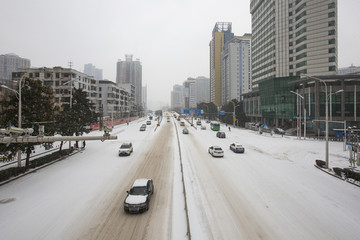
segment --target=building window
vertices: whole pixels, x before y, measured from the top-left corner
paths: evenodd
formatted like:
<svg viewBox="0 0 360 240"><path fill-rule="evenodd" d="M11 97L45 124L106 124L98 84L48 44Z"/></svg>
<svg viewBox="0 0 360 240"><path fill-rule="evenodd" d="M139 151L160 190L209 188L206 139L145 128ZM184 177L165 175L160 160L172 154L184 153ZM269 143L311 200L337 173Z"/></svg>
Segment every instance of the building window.
<svg viewBox="0 0 360 240"><path fill-rule="evenodd" d="M331 12L329 13L328 14L329 19L331 17L335 17L335 12Z"/></svg>
<svg viewBox="0 0 360 240"><path fill-rule="evenodd" d="M306 40L307 40L307 36L304 36L296 40L296 45Z"/></svg>
<svg viewBox="0 0 360 240"><path fill-rule="evenodd" d="M293 61L293 57L290 57L289 60L291 63Z"/></svg>
<svg viewBox="0 0 360 240"><path fill-rule="evenodd" d="M289 54L293 54L293 50L289 50Z"/></svg>
<svg viewBox="0 0 360 240"><path fill-rule="evenodd" d="M335 30L329 30L328 34L329 36L334 35L335 35Z"/></svg>
<svg viewBox="0 0 360 240"><path fill-rule="evenodd" d="M296 48L296 52L298 52L303 50L307 48L307 45L305 44L301 45L300 47Z"/></svg>
<svg viewBox="0 0 360 240"><path fill-rule="evenodd" d="M35 75L35 77L39 77L40 73L39 75L39 72L36 72Z"/></svg>
<svg viewBox="0 0 360 240"><path fill-rule="evenodd" d="M293 14L291 10L289 13L289 16L292 16ZM291 18L290 20L292 20ZM290 21L289 22L290 24ZM292 21L291 22L292 24Z"/></svg>
<svg viewBox="0 0 360 240"><path fill-rule="evenodd" d="M294 19L297 21L302 18L302 17L306 15L306 11L305 11L301 13Z"/></svg>
<svg viewBox="0 0 360 240"><path fill-rule="evenodd" d="M297 32L296 33L296 37L297 37L306 32L306 27L304 27L304 28L300 30Z"/></svg>
<svg viewBox="0 0 360 240"><path fill-rule="evenodd" d="M330 53L335 53L336 51L336 49L334 48L329 48L328 51Z"/></svg>
<svg viewBox="0 0 360 240"><path fill-rule="evenodd" d="M336 58L334 57L329 57L329 62L335 62L336 60Z"/></svg>
<svg viewBox="0 0 360 240"><path fill-rule="evenodd" d="M302 74L307 74L307 69L303 69L305 70L298 71L296 72L296 76L300 76Z"/></svg>
<svg viewBox="0 0 360 240"><path fill-rule="evenodd" d="M300 0L296 0L295 2L295 6L296 5L302 1Z"/></svg>
<svg viewBox="0 0 360 240"><path fill-rule="evenodd" d="M293 65L289 65L289 69L293 69Z"/></svg>
<svg viewBox="0 0 360 240"><path fill-rule="evenodd" d="M307 53L305 52L303 53L302 53L296 56L296 60L299 60L305 57L307 57Z"/></svg>
<svg viewBox="0 0 360 240"><path fill-rule="evenodd" d="M293 38L293 34L290 34L289 37L289 39L292 39Z"/></svg>
<svg viewBox="0 0 360 240"><path fill-rule="evenodd" d="M296 24L296 29L297 29L303 25L306 24L306 19L303 19L303 20Z"/></svg>
<svg viewBox="0 0 360 240"><path fill-rule="evenodd" d="M335 7L335 3L333 2L329 4L328 5L328 9L336 8Z"/></svg>
<svg viewBox="0 0 360 240"><path fill-rule="evenodd" d="M304 62L299 62L301 63L296 64L296 68L299 68L307 65L307 61L302 61Z"/></svg>
<svg viewBox="0 0 360 240"><path fill-rule="evenodd" d="M301 11L305 6L306 8L306 3L304 3L294 11L296 12L294 13L297 13Z"/></svg>
<svg viewBox="0 0 360 240"><path fill-rule="evenodd" d="M335 26L335 21L329 21L328 24L329 28L331 26Z"/></svg>
<svg viewBox="0 0 360 240"><path fill-rule="evenodd" d="M331 39L328 41L329 45L331 44L335 44L336 40L335 39Z"/></svg>
<svg viewBox="0 0 360 240"><path fill-rule="evenodd" d="M336 70L335 66L330 66L329 69L329 71L336 71Z"/></svg>
<svg viewBox="0 0 360 240"><path fill-rule="evenodd" d="M289 8L292 8L293 4L291 3L289 3Z"/></svg>

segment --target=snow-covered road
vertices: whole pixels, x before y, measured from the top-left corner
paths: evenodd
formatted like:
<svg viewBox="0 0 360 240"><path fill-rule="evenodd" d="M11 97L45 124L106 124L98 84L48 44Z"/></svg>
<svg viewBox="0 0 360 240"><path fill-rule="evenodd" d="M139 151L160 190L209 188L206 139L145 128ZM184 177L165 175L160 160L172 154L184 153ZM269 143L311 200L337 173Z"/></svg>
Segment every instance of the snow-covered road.
<svg viewBox="0 0 360 240"><path fill-rule="evenodd" d="M314 167L315 159L323 159L324 147L324 142L298 140L290 137L260 135L256 132L242 129L228 129L222 126L227 136L224 140L217 138L215 132L188 127L190 135L182 135L182 150L188 189L190 210L191 229L194 239L358 239L360 235L360 207L358 203L360 198L360 188L330 176ZM337 163L346 162L347 152L343 152L343 144L338 142L330 142L330 159ZM210 145L220 145L225 152L224 158L213 158L207 151ZM245 147L245 154L233 153L228 147L233 142L241 142Z"/></svg>
<svg viewBox="0 0 360 240"><path fill-rule="evenodd" d="M314 167L315 159L324 159L324 142L258 134L250 130L236 129L226 130L227 137L223 140L216 137L207 124L207 130L194 129L187 124L190 134L183 135L178 121L162 122L155 132L155 124L150 125L145 132L140 132L138 127L146 121L142 119L130 124L116 127L111 135L118 135L118 140L101 142L97 141L88 142L85 151L0 187L0 239L182 239L186 239L186 225L180 171L180 160L175 130L178 128L189 212L191 239L359 239L360 208L358 202L360 198L360 188L326 174ZM151 202L149 211L138 215L124 214L122 203L134 179L141 177L154 178L155 192ZM347 152L343 152L343 145L339 142L330 142L330 166L347 166ZM134 146L134 153L128 157L118 157L117 152L120 142L131 141ZM225 158L213 158L208 153L208 146L218 144L225 150ZM245 147L245 154L236 154L228 149L231 142L241 142ZM102 134L97 131L90 134Z"/></svg>

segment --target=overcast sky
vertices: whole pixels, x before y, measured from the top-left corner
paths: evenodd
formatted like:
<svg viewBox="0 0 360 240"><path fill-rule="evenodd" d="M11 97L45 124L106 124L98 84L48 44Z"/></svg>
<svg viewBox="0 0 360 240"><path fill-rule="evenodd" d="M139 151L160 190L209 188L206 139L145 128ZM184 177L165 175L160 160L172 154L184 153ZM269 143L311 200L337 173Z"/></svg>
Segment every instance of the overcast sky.
<svg viewBox="0 0 360 240"><path fill-rule="evenodd" d="M148 103L151 108L157 108L159 103L170 104L170 93L174 84L180 84L189 77L205 76L209 78L209 46L212 30L216 22L232 22L232 29L234 34L240 36L251 31L251 16L249 10L250 0L103 0L0 0L0 54L15 53L21 57L30 59L32 67L52 67L57 66L68 67L68 62L72 60L75 70L83 71L84 64L91 63L103 70L103 78L116 82L116 63L118 59L125 60L125 54L133 54L134 58L140 59L143 69L143 85L147 85L148 91ZM352 65L360 66L360 29L358 25L360 21L360 0L338 0L338 67L344 67Z"/></svg>

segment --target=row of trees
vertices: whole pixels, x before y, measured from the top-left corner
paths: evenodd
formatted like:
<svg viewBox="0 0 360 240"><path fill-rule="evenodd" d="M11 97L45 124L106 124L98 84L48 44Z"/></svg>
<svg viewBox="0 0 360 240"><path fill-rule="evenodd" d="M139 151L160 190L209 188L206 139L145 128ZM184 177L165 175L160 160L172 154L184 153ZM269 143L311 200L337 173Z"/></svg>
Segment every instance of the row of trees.
<svg viewBox="0 0 360 240"><path fill-rule="evenodd" d="M208 103L203 103L197 104L197 109L202 109L204 112L204 116L209 119L215 119L219 118L222 122L229 124L233 124L233 119L234 103L235 105L235 113L237 121L237 124L242 127L244 127L246 122L250 121L249 120L246 116L244 112L243 106L243 102L239 102L238 100L234 99L232 101L220 107L220 109L213 103L212 102ZM219 111L221 111L225 112L225 115L219 115Z"/></svg>
<svg viewBox="0 0 360 240"><path fill-rule="evenodd" d="M91 130L86 127L93 123L97 122L99 116L95 111L95 106L87 99L87 93L80 89L73 89L72 98L72 106L69 104L63 104L61 109L55 105L53 91L50 87L44 86L40 80L34 80L26 78L21 89L21 96L22 128L34 128L33 136L38 135L40 125L45 125L45 135L50 136L57 134L64 136L82 135L83 133L87 133ZM18 126L18 121L19 95L14 94L0 102L1 115L0 122L0 128L5 128L11 126ZM0 153L9 153L10 158L14 156L18 150L26 153L26 162L25 166L28 167L30 156L34 149L35 145L39 145L41 143L25 143L21 144L0 144ZM63 144L61 141L60 152Z"/></svg>

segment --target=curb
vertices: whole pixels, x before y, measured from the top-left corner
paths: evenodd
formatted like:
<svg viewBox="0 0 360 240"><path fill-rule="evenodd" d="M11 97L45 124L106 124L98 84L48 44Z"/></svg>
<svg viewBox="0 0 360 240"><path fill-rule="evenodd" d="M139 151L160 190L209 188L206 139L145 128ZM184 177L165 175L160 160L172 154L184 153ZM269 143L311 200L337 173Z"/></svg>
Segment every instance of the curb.
<svg viewBox="0 0 360 240"><path fill-rule="evenodd" d="M360 185L349 181L348 179L344 179L334 173L334 174L328 171L327 170L320 167L315 164L314 165L315 167L324 172L332 176L344 181L349 183L355 186L360 187Z"/></svg>

